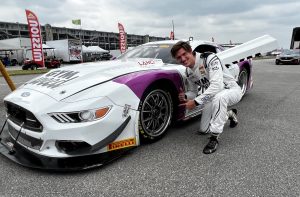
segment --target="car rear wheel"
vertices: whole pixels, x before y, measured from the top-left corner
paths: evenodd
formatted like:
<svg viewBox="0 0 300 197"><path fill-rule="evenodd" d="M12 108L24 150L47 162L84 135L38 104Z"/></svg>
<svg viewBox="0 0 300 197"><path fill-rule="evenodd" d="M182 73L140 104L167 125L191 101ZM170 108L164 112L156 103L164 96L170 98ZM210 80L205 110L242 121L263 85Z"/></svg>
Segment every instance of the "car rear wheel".
<svg viewBox="0 0 300 197"><path fill-rule="evenodd" d="M165 90L153 88L144 95L140 103L139 109L140 113L139 118L139 131L142 142L153 142L161 138L165 133L168 127L171 122L173 110L173 104L172 99L169 92Z"/></svg>
<svg viewBox="0 0 300 197"><path fill-rule="evenodd" d="M248 84L248 73L246 69L244 67L239 74L238 81L238 83L241 88L242 92L242 96L244 96L246 92Z"/></svg>
<svg viewBox="0 0 300 197"><path fill-rule="evenodd" d="M37 70L37 66L38 65L32 64L30 68L32 69L30 70Z"/></svg>

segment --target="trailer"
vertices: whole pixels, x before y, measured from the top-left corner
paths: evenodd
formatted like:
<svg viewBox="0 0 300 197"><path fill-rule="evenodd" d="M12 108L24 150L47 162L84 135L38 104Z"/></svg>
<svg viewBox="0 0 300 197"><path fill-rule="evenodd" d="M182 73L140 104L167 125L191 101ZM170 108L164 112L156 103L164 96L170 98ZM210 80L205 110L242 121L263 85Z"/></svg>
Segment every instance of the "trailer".
<svg viewBox="0 0 300 197"><path fill-rule="evenodd" d="M56 58L61 61L64 62L71 63L82 62L82 45L80 40L72 39L63 39L65 40L60 40L46 41L46 45L55 48Z"/></svg>
<svg viewBox="0 0 300 197"><path fill-rule="evenodd" d="M30 49L31 49L31 43L29 38L14 38L10 39L0 40L0 58L2 58L7 57L10 61L12 66L13 65L20 64L20 65L23 64L24 60L26 59L25 55L27 50ZM32 54L28 54L28 59L32 59Z"/></svg>

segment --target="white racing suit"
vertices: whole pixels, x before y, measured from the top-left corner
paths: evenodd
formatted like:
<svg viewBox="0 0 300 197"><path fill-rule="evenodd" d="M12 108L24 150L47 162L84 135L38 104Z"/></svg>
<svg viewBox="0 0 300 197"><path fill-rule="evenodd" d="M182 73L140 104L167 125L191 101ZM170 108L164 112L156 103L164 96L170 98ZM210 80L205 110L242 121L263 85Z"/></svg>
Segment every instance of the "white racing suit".
<svg viewBox="0 0 300 197"><path fill-rule="evenodd" d="M200 131L205 133L210 132L214 134L218 134L222 133L224 125L228 119L227 107L235 104L239 102L242 96L242 92L240 88L235 79L229 71L227 67L223 66L218 57L214 54L206 55L202 53L201 58L199 53L196 53L196 61L193 69L187 68L186 72L187 82L187 89L186 93L187 99L193 99L203 108L200 126Z"/></svg>

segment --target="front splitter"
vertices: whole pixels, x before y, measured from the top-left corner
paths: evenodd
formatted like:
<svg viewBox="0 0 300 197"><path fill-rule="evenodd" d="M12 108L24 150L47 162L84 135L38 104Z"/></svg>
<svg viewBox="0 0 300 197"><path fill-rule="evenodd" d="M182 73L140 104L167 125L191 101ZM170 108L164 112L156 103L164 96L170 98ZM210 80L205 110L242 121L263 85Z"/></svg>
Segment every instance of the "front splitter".
<svg viewBox="0 0 300 197"><path fill-rule="evenodd" d="M110 162L120 157L130 150L136 147L134 146L116 150L103 153L93 154L81 156L75 156L62 158L50 157L39 155L30 151L17 143L11 137L7 136L1 139L0 148L0 153L9 159L21 165L26 167L45 170L56 171L73 171L89 169L101 166Z"/></svg>

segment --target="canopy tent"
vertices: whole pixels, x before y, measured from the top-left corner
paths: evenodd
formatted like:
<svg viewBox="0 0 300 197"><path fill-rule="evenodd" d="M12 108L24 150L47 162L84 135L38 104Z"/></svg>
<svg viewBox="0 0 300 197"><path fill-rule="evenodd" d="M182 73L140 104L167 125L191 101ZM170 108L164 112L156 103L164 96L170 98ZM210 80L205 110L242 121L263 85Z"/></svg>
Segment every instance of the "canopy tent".
<svg viewBox="0 0 300 197"><path fill-rule="evenodd" d="M87 47L83 45L82 46L82 52L85 53L108 53L109 51L103 49L98 46L91 46Z"/></svg>
<svg viewBox="0 0 300 197"><path fill-rule="evenodd" d="M110 52L108 51L103 49L98 46L89 46L88 49L95 52L100 52L101 53L106 52Z"/></svg>
<svg viewBox="0 0 300 197"><path fill-rule="evenodd" d="M43 49L56 49L45 44L42 44Z"/></svg>
<svg viewBox="0 0 300 197"><path fill-rule="evenodd" d="M17 46L15 46L5 43L0 43L0 50L4 51L17 50L22 50L22 48Z"/></svg>
<svg viewBox="0 0 300 197"><path fill-rule="evenodd" d="M86 46L84 45L82 45L82 52L85 53L89 52Z"/></svg>

